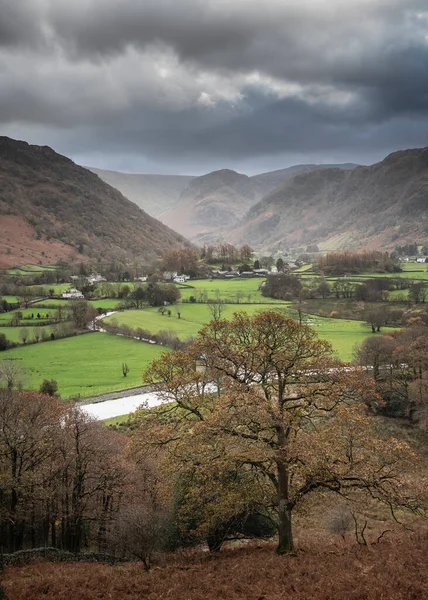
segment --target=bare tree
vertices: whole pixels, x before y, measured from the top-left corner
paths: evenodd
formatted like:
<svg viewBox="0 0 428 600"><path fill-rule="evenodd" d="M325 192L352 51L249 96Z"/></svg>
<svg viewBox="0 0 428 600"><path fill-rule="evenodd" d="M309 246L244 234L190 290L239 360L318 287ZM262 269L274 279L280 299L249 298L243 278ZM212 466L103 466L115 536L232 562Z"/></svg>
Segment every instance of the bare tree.
<svg viewBox="0 0 428 600"><path fill-rule="evenodd" d="M211 316L213 321L218 321L220 320L225 308L225 304L224 301L217 299L216 301L208 303L207 306L209 312Z"/></svg>
<svg viewBox="0 0 428 600"><path fill-rule="evenodd" d="M5 360L0 363L0 384L4 386L5 385L11 391L14 387L18 388L22 388L23 382L26 372L24 368L10 360Z"/></svg>

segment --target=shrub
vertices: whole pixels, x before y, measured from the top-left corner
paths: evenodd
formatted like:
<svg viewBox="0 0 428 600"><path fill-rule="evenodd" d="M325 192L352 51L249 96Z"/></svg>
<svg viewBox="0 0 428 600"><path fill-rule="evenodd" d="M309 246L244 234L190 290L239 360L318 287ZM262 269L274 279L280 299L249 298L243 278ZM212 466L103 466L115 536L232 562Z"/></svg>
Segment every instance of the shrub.
<svg viewBox="0 0 428 600"><path fill-rule="evenodd" d="M48 395L53 396L57 393L58 389L58 384L56 380L50 380L44 379L39 389L40 392Z"/></svg>

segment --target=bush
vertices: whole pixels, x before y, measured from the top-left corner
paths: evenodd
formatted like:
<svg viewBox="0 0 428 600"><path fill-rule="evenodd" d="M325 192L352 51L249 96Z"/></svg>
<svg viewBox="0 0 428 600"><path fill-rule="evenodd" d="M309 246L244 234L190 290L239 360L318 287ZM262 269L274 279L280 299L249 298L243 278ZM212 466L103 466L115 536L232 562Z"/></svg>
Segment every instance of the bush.
<svg viewBox="0 0 428 600"><path fill-rule="evenodd" d="M58 384L56 380L50 380L44 379L39 389L40 392L48 395L53 396L57 393L58 389Z"/></svg>

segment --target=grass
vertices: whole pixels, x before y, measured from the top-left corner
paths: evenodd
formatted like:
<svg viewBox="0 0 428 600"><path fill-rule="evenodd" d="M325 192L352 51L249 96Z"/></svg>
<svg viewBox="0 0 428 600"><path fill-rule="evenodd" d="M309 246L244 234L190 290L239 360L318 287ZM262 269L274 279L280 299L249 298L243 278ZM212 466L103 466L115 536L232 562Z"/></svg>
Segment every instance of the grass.
<svg viewBox="0 0 428 600"><path fill-rule="evenodd" d="M102 423L107 426L113 425L117 425L121 423L126 422L129 420L129 414L125 414L125 415L118 416L103 420Z"/></svg>
<svg viewBox="0 0 428 600"><path fill-rule="evenodd" d="M52 289L54 290L54 294L59 295L63 293L65 291L69 289L74 287L75 286L71 283L53 284L49 284L45 283L43 284L31 286L26 286L30 290L35 289L39 289L41 288L46 291L46 295L49 295L49 290Z"/></svg>
<svg viewBox="0 0 428 600"><path fill-rule="evenodd" d="M28 333L28 340L30 341L34 339L33 331L33 327L25 323L20 326L16 327L0 327L0 334L4 334L8 340L17 343L22 343L20 337L20 332L23 328L27 329ZM51 326L46 326L42 327L37 327L37 330L40 336L43 331L47 332L49 336L51 332L54 328ZM0 355L0 359L4 355Z"/></svg>
<svg viewBox="0 0 428 600"><path fill-rule="evenodd" d="M14 361L27 370L27 379L25 385L31 389L38 389L44 378L55 379L58 383L59 392L62 398L86 397L112 391L116 391L138 386L142 384L142 371L151 361L165 351L165 348L150 344L107 334L98 333L84 335L17 348L3 352L0 358ZM127 362L130 370L127 377L122 377L122 362Z"/></svg>
<svg viewBox="0 0 428 600"><path fill-rule="evenodd" d="M89 303L96 308L113 309L124 300L116 299L104 299L102 300L90 300ZM54 308L55 307L68 305L72 301L69 299L47 299L45 300L41 300L40 303L41 305ZM37 306L38 302L33 305L33 313Z"/></svg>
<svg viewBox="0 0 428 600"><path fill-rule="evenodd" d="M23 319L28 321L24 325L29 326L36 322L40 322L40 319L37 319L37 314L43 315L43 318L53 318L54 314L54 310L46 309L38 309L34 304L33 307L26 309L22 308L15 311L0 313L0 323L6 322L10 322L13 318L14 314L17 312L23 313L22 314ZM30 316L33 315L33 318Z"/></svg>
<svg viewBox="0 0 428 600"><path fill-rule="evenodd" d="M223 300L235 303L238 299L242 302L275 304L280 301L262 296L259 288L261 284L266 279L262 278L251 278L245 279L233 278L229 280L225 279L211 279L190 281L185 285L178 285L181 295L182 300L189 299L191 295L197 298L206 293L206 297L210 299L215 299L218 297Z"/></svg>
<svg viewBox="0 0 428 600"><path fill-rule="evenodd" d="M8 295L4 295L0 297L9 303L17 303L18 301L18 300L17 296Z"/></svg>
<svg viewBox="0 0 428 600"><path fill-rule="evenodd" d="M156 333L162 330L173 330L181 339L185 339L191 336L195 336L205 323L211 320L211 314L208 309L209 305L205 304L189 304L176 305L169 307L172 313L170 318L166 315L163 316L159 313L157 308L152 308L140 310L132 310L121 312L106 318L107 323L116 318L119 324L126 324L133 328L140 327L152 333ZM242 305L232 304L225 304L222 318L230 319L234 312L244 311L251 315L266 309L263 305L257 304ZM177 311L180 311L181 318L178 320ZM284 307L289 306L285 303L282 303Z"/></svg>
<svg viewBox="0 0 428 600"><path fill-rule="evenodd" d="M14 275L23 276L34 274L38 274L45 271L53 271L58 270L56 266L37 265L27 264L19 267L15 268L8 269L7 273L10 275Z"/></svg>

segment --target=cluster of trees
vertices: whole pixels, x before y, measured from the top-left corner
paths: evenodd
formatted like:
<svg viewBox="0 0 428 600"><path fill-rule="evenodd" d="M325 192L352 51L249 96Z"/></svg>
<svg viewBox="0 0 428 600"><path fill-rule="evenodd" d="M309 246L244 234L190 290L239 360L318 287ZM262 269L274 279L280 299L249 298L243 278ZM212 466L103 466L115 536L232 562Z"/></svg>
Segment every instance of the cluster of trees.
<svg viewBox="0 0 428 600"><path fill-rule="evenodd" d="M395 252L398 254L408 256L416 256L419 254L418 249L418 243L410 243L403 245L399 245L395 247ZM421 250L421 254L428 257L428 246L424 245Z"/></svg>
<svg viewBox="0 0 428 600"><path fill-rule="evenodd" d="M124 308L132 308L139 309L145 306L161 306L167 304L175 304L179 299L181 295L179 289L173 284L148 283L147 285L141 285L137 287L124 299L123 304Z"/></svg>
<svg viewBox="0 0 428 600"><path fill-rule="evenodd" d="M247 263L252 260L253 250L247 243L241 246L236 246L232 244L228 244L224 244L203 246L200 258L208 263L220 263L232 265L240 261L240 262Z"/></svg>
<svg viewBox="0 0 428 600"><path fill-rule="evenodd" d="M319 258L316 267L320 272L326 275L339 275L349 273L360 273L365 271L380 272L398 272L401 270L398 261L387 252L383 253L375 251L365 251L360 253L346 252L329 253Z"/></svg>
<svg viewBox="0 0 428 600"><path fill-rule="evenodd" d="M387 415L403 417L417 422L426 430L428 426L428 325L420 318L415 318L410 321L409 326L403 329L368 338L356 349L356 359L359 364L371 366L370 371L375 382L377 391L385 402L383 410Z"/></svg>
<svg viewBox="0 0 428 600"><path fill-rule="evenodd" d="M161 271L176 271L181 274L186 274L194 277L198 275L199 259L199 255L193 248L179 248L181 249L171 250L164 255L160 267Z"/></svg>
<svg viewBox="0 0 428 600"><path fill-rule="evenodd" d="M329 492L347 498L358 511L367 497L393 507L421 509L424 490L409 486L404 477L416 458L405 443L378 437L370 412L378 401L373 384L362 368L350 369L332 357L332 347L307 326L272 311L252 316L237 312L231 321L221 320L221 310L187 349L165 353L146 370L145 380L156 385L164 405L152 411L141 409L131 440L89 419L84 412L40 393L15 391L12 384L0 392L0 534L5 552L31 546L53 546L76 552L87 548L141 558L149 569L152 551L206 540L211 550L219 550L224 540L239 537L279 535L278 553L293 551L293 515L309 496Z"/></svg>
<svg viewBox="0 0 428 600"><path fill-rule="evenodd" d="M261 292L263 296L284 300L291 300L299 296L302 290L302 281L295 275L283 273L273 275L269 275L261 288Z"/></svg>
<svg viewBox="0 0 428 600"><path fill-rule="evenodd" d="M122 452L123 443L99 425L90 421L83 413L60 402L48 395L0 388L0 464L2 475L0 487L0 535L3 551L12 552L25 547L52 546L75 552L79 551L90 542L97 542L100 548L104 547L106 534L106 522L111 520L113 511L118 509L125 482Z"/></svg>

